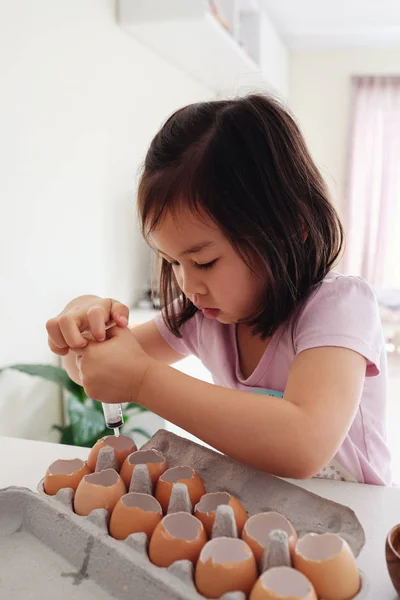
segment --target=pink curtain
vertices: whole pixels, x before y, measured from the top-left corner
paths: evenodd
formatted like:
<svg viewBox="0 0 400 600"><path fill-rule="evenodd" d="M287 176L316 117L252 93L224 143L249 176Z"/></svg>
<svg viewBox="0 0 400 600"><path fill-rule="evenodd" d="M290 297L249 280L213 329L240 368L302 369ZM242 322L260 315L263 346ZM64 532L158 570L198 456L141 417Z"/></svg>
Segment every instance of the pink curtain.
<svg viewBox="0 0 400 600"><path fill-rule="evenodd" d="M390 257L394 251L393 244L400 246L400 233L395 224L399 216L400 196L400 77L371 77L353 77L353 119L349 149L349 157L345 195L346 208L345 221L347 237L346 251L344 257L344 269L347 273L361 276L377 287L392 287Z"/></svg>

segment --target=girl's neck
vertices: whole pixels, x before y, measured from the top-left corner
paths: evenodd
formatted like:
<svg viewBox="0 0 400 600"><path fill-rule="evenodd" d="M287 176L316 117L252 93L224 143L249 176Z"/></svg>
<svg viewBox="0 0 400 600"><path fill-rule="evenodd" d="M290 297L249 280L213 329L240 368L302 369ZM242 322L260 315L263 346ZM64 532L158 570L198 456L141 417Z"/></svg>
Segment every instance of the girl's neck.
<svg viewBox="0 0 400 600"><path fill-rule="evenodd" d="M243 324L236 324L236 340L238 352L240 368L243 376L247 379L252 374L259 363L267 348L272 337L261 339L260 335L253 335L252 332L253 327L250 327Z"/></svg>

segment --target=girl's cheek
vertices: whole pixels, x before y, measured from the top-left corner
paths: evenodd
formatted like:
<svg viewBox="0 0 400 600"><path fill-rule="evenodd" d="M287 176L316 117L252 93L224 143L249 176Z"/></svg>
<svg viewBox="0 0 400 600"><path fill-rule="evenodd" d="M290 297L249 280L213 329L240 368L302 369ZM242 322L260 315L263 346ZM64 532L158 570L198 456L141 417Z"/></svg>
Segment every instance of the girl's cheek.
<svg viewBox="0 0 400 600"><path fill-rule="evenodd" d="M180 288L182 288L182 278L180 273L179 270L174 268L173 270L175 278Z"/></svg>

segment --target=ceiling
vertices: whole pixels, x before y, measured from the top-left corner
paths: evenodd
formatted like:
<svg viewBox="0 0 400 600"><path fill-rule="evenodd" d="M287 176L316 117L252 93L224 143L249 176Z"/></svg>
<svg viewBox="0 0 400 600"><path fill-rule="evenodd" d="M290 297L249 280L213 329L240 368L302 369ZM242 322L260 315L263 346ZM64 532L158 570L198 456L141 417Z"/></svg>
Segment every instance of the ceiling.
<svg viewBox="0 0 400 600"><path fill-rule="evenodd" d="M264 5L272 21L289 47L296 48L301 48L379 45L400 45L400 0L263 0Z"/></svg>

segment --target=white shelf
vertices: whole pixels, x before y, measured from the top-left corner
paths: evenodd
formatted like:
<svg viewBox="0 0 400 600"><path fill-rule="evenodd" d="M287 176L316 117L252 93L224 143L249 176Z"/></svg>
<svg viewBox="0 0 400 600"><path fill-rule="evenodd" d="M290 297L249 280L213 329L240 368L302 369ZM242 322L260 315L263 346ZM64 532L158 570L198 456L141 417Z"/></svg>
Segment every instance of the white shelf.
<svg viewBox="0 0 400 600"><path fill-rule="evenodd" d="M243 49L239 43L210 12L207 0L118 0L118 15L121 26L140 41L199 82L200 82L218 95L232 95L261 89L266 90L271 89L258 63ZM249 51L251 51L252 39L248 40ZM248 19L248 12L242 14ZM238 11L242 10L239 2Z"/></svg>

